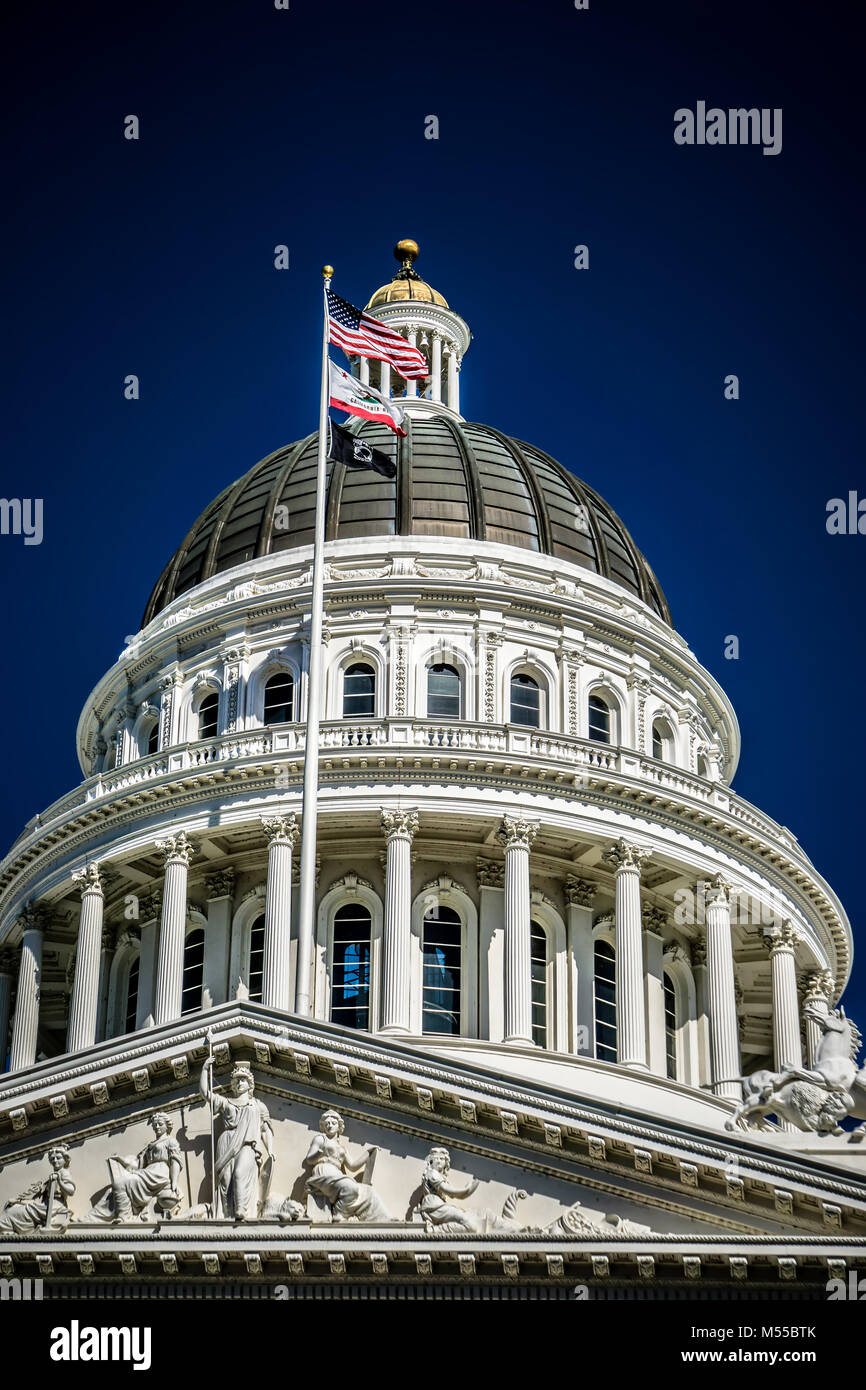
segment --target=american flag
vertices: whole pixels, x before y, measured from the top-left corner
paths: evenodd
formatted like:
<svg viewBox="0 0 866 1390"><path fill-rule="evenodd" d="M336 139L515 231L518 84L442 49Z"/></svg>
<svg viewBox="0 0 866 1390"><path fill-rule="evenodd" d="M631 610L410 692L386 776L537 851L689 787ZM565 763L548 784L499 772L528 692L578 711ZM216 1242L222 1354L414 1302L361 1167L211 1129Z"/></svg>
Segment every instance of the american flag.
<svg viewBox="0 0 866 1390"><path fill-rule="evenodd" d="M429 374L424 356L418 349L413 347L398 333L379 320L354 306L329 290L327 294L330 341L341 347L350 356L359 355L387 362L406 379L426 378Z"/></svg>

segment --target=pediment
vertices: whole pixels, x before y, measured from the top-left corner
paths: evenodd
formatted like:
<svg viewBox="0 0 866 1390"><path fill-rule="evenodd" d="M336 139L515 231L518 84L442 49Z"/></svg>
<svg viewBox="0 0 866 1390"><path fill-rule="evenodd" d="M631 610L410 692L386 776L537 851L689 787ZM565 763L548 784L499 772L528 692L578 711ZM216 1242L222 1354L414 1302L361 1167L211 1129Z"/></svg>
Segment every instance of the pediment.
<svg viewBox="0 0 866 1390"><path fill-rule="evenodd" d="M261 1261L274 1251L284 1270L293 1250L301 1262L365 1252L365 1259L386 1247L419 1257L452 1247L456 1257L554 1261L591 1260L610 1271L621 1258L654 1271L672 1261L680 1276L735 1260L785 1259L792 1242L826 1262L866 1232L866 1185L736 1139L725 1149L714 1135L666 1130L641 1118L520 1085L477 1068L458 1068L403 1044L296 1019L280 1021L269 1011L238 1002L210 1011L217 1092L231 1097L231 1072L242 1062L255 1082L254 1101L266 1107L272 1154L253 1175L254 1194L242 1220L213 1201L211 1114L198 1082L209 1048L201 1028L183 1021L70 1058L68 1068L35 1068L0 1087L0 1122L5 1159L0 1177L0 1209L49 1176L49 1148L62 1142L69 1150L68 1220L55 1204L49 1230L43 1224L0 1232L0 1258L7 1273L27 1258L83 1269L106 1261L119 1278L121 1254L140 1269L174 1251L174 1269L183 1269L182 1253ZM151 1122L158 1112L168 1116L177 1159L176 1186L134 1183L120 1220L113 1204L120 1162L137 1163L155 1138ZM340 1113L345 1160L336 1163L321 1128L327 1110ZM216 1118L217 1167L222 1127ZM326 1145L317 1165L315 1144Z"/></svg>

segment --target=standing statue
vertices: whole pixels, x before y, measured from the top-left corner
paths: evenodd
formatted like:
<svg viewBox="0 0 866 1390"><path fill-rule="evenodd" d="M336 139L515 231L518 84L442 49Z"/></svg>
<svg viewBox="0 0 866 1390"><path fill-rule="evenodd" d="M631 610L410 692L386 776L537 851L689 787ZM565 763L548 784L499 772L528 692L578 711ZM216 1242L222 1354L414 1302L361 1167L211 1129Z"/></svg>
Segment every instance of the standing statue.
<svg viewBox="0 0 866 1390"><path fill-rule="evenodd" d="M320 1134L313 1139L303 1165L310 1170L306 1180L306 1189L329 1209L332 1221L389 1222L391 1218L369 1180L378 1149L367 1144L361 1147L363 1157L357 1162L351 1157L347 1142L343 1139L344 1123L338 1112L328 1109L320 1118ZM366 1181L357 1181L362 1172Z"/></svg>
<svg viewBox="0 0 866 1390"><path fill-rule="evenodd" d="M420 1215L428 1229L450 1234L461 1234L467 1232L475 1234L516 1232L524 1229L515 1218L517 1202L526 1198L527 1192L515 1189L505 1200L501 1216L486 1208L471 1210L459 1208L449 1203L446 1198L462 1199L471 1196L477 1189L480 1180L472 1179L463 1187L448 1182L451 1163L449 1151L445 1147L438 1146L431 1148L427 1157L422 1178L423 1195L419 1207Z"/></svg>
<svg viewBox="0 0 866 1390"><path fill-rule="evenodd" d="M176 1209L182 1200L178 1185L182 1166L180 1149L176 1140L171 1137L173 1126L170 1116L162 1111L151 1116L150 1124L155 1136L139 1154L123 1157L115 1155L107 1159L111 1185L90 1211L86 1221L125 1223L136 1219L147 1220L152 1202L160 1215L166 1215Z"/></svg>
<svg viewBox="0 0 866 1390"><path fill-rule="evenodd" d="M29 1235L41 1230L65 1230L70 1218L68 1201L75 1191L75 1185L69 1176L70 1152L66 1144L57 1144L48 1150L47 1157L52 1170L49 1175L32 1183L16 1198L6 1203L0 1217L0 1234Z"/></svg>
<svg viewBox="0 0 866 1390"><path fill-rule="evenodd" d="M855 1060L861 1040L859 1031L842 1009L828 1010L807 1003L803 1014L820 1024L822 1034L813 1068L792 1067L776 1073L766 1068L742 1079L744 1099L726 1125L728 1129L762 1126L766 1116L772 1113L801 1131L837 1135L845 1134L840 1122L849 1115L866 1119L866 1068L858 1068ZM856 1134L866 1133L866 1126L860 1126Z"/></svg>
<svg viewBox="0 0 866 1390"><path fill-rule="evenodd" d="M273 1131L267 1106L254 1098L254 1079L249 1065L242 1063L235 1066L231 1075L232 1097L221 1096L213 1087L212 1062L209 1058L201 1072L200 1091L212 1108L212 1113L221 1118L221 1129L215 1145L215 1169L218 1215L237 1220L255 1219L267 1195L273 1164Z"/></svg>

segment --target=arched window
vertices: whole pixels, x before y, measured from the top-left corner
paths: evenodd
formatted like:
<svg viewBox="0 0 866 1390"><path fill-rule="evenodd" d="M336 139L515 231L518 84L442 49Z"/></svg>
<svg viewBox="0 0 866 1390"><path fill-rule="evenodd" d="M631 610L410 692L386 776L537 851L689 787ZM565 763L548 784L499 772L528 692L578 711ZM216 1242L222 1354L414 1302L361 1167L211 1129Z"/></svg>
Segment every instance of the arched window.
<svg viewBox="0 0 866 1390"><path fill-rule="evenodd" d="M218 716L219 696L217 691L206 695L199 707L198 716L198 737L202 739L216 737L218 730Z"/></svg>
<svg viewBox="0 0 866 1390"><path fill-rule="evenodd" d="M437 905L426 912L423 923L423 944L422 1029L424 1033L459 1035L461 1030L461 963L462 926L460 917L453 909L443 905Z"/></svg>
<svg viewBox="0 0 866 1390"><path fill-rule="evenodd" d="M594 957L594 1000L595 1054L598 1059L613 1062L617 1062L616 984L615 979L615 951L607 941L600 939L595 942Z"/></svg>
<svg viewBox="0 0 866 1390"><path fill-rule="evenodd" d="M531 676L521 673L516 673L511 676L510 697L510 722L528 727L536 728L540 727L541 713L541 694L538 683Z"/></svg>
<svg viewBox="0 0 866 1390"><path fill-rule="evenodd" d="M375 715L375 672L372 666L366 663L355 663L347 668L344 674L343 689L343 717L366 717Z"/></svg>
<svg viewBox="0 0 866 1390"><path fill-rule="evenodd" d="M187 933L184 950L181 1013L187 1014L201 1009L202 999L204 964L204 929L196 928Z"/></svg>
<svg viewBox="0 0 866 1390"><path fill-rule="evenodd" d="M460 718L461 710L461 683L458 671L451 665L440 663L428 667L427 686L427 713L429 717L438 717L456 720Z"/></svg>
<svg viewBox="0 0 866 1390"><path fill-rule="evenodd" d="M663 978L666 1051L666 1073L668 1078L676 1080L678 1072L677 1063L677 998L675 985L670 975L666 971Z"/></svg>
<svg viewBox="0 0 866 1390"><path fill-rule="evenodd" d="M589 738L595 741L606 743L611 743L611 711L609 705L601 696L593 694L588 699L588 726Z"/></svg>
<svg viewBox="0 0 866 1390"><path fill-rule="evenodd" d="M698 775L708 780L710 776L710 770L707 758L703 755L698 755Z"/></svg>
<svg viewBox="0 0 866 1390"><path fill-rule="evenodd" d="M155 721L150 728L147 735L147 754L153 754L159 751L159 742L160 732L159 721Z"/></svg>
<svg viewBox="0 0 866 1390"><path fill-rule="evenodd" d="M261 1002L263 995L263 975L264 955L265 919L263 914L255 920L250 928L249 941L249 958L248 979L249 999L254 1002Z"/></svg>
<svg viewBox="0 0 866 1390"><path fill-rule="evenodd" d="M265 725L269 725L294 722L294 679L290 672L280 672L271 677L265 684L263 721Z"/></svg>
<svg viewBox="0 0 866 1390"><path fill-rule="evenodd" d="M125 1012L124 1017L124 1034L134 1031L136 1027L140 974L140 956L137 951L130 963L127 979Z"/></svg>
<svg viewBox="0 0 866 1390"><path fill-rule="evenodd" d="M357 1029L370 1029L371 949L372 917L368 908L359 903L347 903L336 910L333 923L333 944L331 970L330 1015L333 1022Z"/></svg>
<svg viewBox="0 0 866 1390"><path fill-rule="evenodd" d="M672 749L673 741L669 727L664 720L655 720L652 726L652 756L658 760L672 761Z"/></svg>
<svg viewBox="0 0 866 1390"><path fill-rule="evenodd" d="M547 1046L547 993L548 953L547 935L543 927L537 922L533 920L530 927L530 950L532 1005L532 1036L534 1044L543 1048Z"/></svg>

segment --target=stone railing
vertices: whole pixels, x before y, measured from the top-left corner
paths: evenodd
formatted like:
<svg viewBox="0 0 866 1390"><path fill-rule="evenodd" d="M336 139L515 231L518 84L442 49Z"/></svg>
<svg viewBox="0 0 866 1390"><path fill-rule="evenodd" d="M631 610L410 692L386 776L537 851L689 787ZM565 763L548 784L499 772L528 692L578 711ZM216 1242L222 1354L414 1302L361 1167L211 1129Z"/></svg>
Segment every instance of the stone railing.
<svg viewBox="0 0 866 1390"><path fill-rule="evenodd" d="M586 774L595 780L607 774L638 780L669 794L728 813L750 831L797 850L796 837L724 786L623 747L612 747L590 740L516 726L464 722L446 723L431 719L386 718L382 719L323 721L320 732L320 748L325 764L333 752L363 755L366 750L404 749L436 754L463 754L511 758L553 773ZM16 849L83 807L143 785L168 782L185 772L220 763L254 763L268 757L301 756L305 750L306 730L304 725L279 725L185 744L141 758L92 777L31 821L14 845Z"/></svg>

